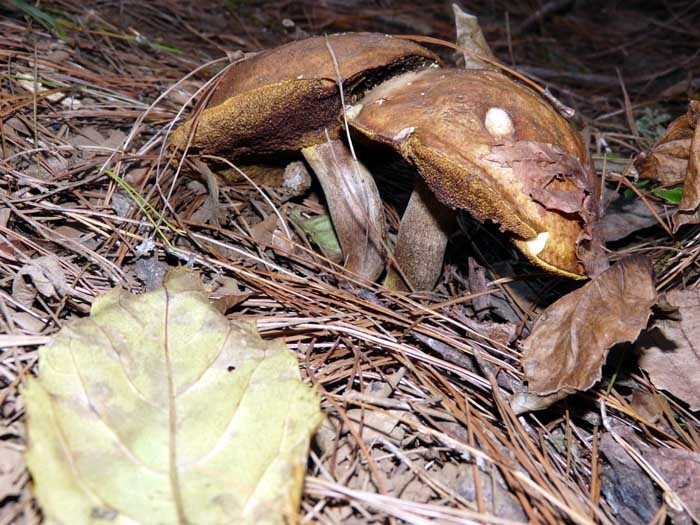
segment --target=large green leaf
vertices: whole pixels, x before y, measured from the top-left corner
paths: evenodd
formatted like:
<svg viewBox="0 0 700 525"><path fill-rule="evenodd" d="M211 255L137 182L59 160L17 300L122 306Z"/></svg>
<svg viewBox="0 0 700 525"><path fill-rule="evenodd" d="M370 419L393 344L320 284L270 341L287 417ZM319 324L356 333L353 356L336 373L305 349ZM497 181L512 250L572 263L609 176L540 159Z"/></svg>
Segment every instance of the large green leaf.
<svg viewBox="0 0 700 525"><path fill-rule="evenodd" d="M28 414L29 446L26 459L34 481L34 489L48 522L75 525L85 523L136 524L220 524L287 523L296 521L310 435L321 419L317 394L301 382L296 357L280 342L263 342L252 325L230 322L210 305L197 275L182 268L169 273L161 290L137 296L118 288L95 300L90 317L66 325L51 344L40 350L40 378L28 380L24 395Z"/></svg>

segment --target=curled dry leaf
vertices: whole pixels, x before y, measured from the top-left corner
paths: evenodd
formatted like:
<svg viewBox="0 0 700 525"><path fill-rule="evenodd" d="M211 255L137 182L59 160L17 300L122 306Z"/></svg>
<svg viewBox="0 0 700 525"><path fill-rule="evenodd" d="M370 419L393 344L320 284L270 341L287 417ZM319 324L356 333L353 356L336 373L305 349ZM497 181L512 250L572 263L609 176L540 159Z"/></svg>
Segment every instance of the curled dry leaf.
<svg viewBox="0 0 700 525"><path fill-rule="evenodd" d="M354 158L343 142L338 139L301 150L303 155L316 174L323 188L329 210L342 250L345 268L370 280L375 280L383 272L386 256L386 231L383 205L373 178L364 165Z"/></svg>
<svg viewBox="0 0 700 525"><path fill-rule="evenodd" d="M692 100L688 113L674 120L668 127L666 131L656 142L649 151L637 156L634 162L640 177L644 179L652 179L658 181L664 185L673 185L681 183L685 180L688 167L688 162L691 144L700 110L700 102Z"/></svg>
<svg viewBox="0 0 700 525"><path fill-rule="evenodd" d="M691 410L700 410L700 290L674 290L666 293L661 301L676 311L676 315L657 316L651 327L639 339L636 346L640 353L639 364L649 375L652 382L657 388L666 390L690 405Z"/></svg>
<svg viewBox="0 0 700 525"><path fill-rule="evenodd" d="M700 101L693 101L688 112L689 121L693 127L693 135L691 141L689 150L687 171L683 186L683 195L677 211L674 215L673 219L675 231L684 224L696 224L700 223L700 125L697 124L700 117Z"/></svg>
<svg viewBox="0 0 700 525"><path fill-rule="evenodd" d="M571 215L578 218L582 228L575 241L576 257L582 262L588 276L595 276L608 268L607 258L599 248L602 244L602 235L599 225L598 193L595 176L589 164L582 164L580 159L563 151L556 145L523 140L517 142L494 146L486 159L513 170L514 174L521 183L523 191L544 208L565 216Z"/></svg>
<svg viewBox="0 0 700 525"><path fill-rule="evenodd" d="M59 258L54 253L31 260L32 262L22 267L13 280L12 291L13 297L26 306L31 305L38 294L47 297L59 298L64 296L69 290L65 274L61 266Z"/></svg>
<svg viewBox="0 0 700 525"><path fill-rule="evenodd" d="M23 392L28 415L29 448L25 456L34 481L34 490L47 522L73 524L103 521L114 524L181 523L290 523L297 515L310 434L319 423L320 415L318 396L301 382L296 357L279 341L263 342L252 325L231 323L210 304L196 273L179 268L166 275L163 288L136 297L118 288L95 300L90 316L65 326L50 345L40 349L39 379L30 378Z"/></svg>
<svg viewBox="0 0 700 525"><path fill-rule="evenodd" d="M486 69L497 70L496 66L482 60L475 55L478 55L495 61L495 57L484 36L477 17L462 10L459 5L453 2L452 7L455 20L456 32L456 40L457 46L468 53L460 53L458 60L459 65L467 69Z"/></svg>
<svg viewBox="0 0 700 525"><path fill-rule="evenodd" d="M641 178L655 179L665 185L672 185L683 183L683 194L677 210L673 218L674 230L685 224L700 224L700 127L697 122L700 117L700 101L694 100L690 102L688 112L671 123L665 132L648 152L639 155L635 161L635 165Z"/></svg>
<svg viewBox="0 0 700 525"><path fill-rule="evenodd" d="M600 378L601 370L609 349L615 344L634 341L647 322L651 306L656 303L656 294L650 259L640 256L634 256L621 261L577 290L563 297L549 307L536 322L529 337L523 343L522 363L529 394L541 396L557 393L587 390Z"/></svg>

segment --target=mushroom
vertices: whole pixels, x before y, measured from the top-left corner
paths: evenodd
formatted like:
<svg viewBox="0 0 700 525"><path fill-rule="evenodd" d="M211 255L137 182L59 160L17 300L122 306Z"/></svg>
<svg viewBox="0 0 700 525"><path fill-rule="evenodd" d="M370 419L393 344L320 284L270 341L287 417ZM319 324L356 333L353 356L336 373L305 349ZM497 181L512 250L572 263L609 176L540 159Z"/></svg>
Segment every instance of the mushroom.
<svg viewBox="0 0 700 525"><path fill-rule="evenodd" d="M352 103L375 85L397 74L426 67L439 62L436 56L421 46L409 41L375 33L349 33L307 39L287 44L233 64L217 84L204 110L173 132L170 143L182 149L187 147L204 154L214 153L227 154L233 158L256 157L283 152L301 152L316 172L329 202L329 209L344 255L346 268L371 280L376 279L383 270L386 258L385 228L382 204L374 180L338 138L342 129L343 102Z"/></svg>
<svg viewBox="0 0 700 525"><path fill-rule="evenodd" d="M395 256L400 269L388 272L386 284L393 288L431 289L439 276L448 235L454 224L455 210L466 210L477 219L496 221L521 252L536 265L556 274L573 278L595 275L607 266L596 226L598 217L596 179L580 136L541 96L500 73L486 69L460 70L429 67L440 62L431 52L409 41L371 33L354 33L311 38L282 46L234 64L223 76L202 113L176 130L170 142L180 147L189 146L202 153L226 153L236 158L300 150L320 179L345 258L346 267L372 280L383 271L385 255L384 220L376 183L339 138L343 120L370 140L388 144L416 167L421 176L401 223Z"/></svg>
<svg viewBox="0 0 700 525"><path fill-rule="evenodd" d="M351 126L372 140L389 144L415 166L438 202L449 208L465 210L480 221L493 220L510 236L516 247L533 263L555 274L578 279L599 273L607 264L596 229L598 213L596 183L587 153L580 137L552 107L533 91L497 72L482 70L428 69L394 77L371 91L348 112ZM396 258L413 287L430 288L438 277L442 253L417 248L413 232L404 229L402 220ZM445 210L433 213L444 218L437 223L444 230ZM425 210L413 210L410 204L406 214L426 214ZM421 239L430 239L430 232L423 232Z"/></svg>
<svg viewBox="0 0 700 525"><path fill-rule="evenodd" d="M202 113L176 130L171 138L171 143L181 148L186 146L203 153L226 153L235 157L294 151L326 141L326 130L332 139L337 137L342 125L339 119L342 110L338 82L342 83L346 104L376 84L398 73L421 68L437 62L437 57L425 48L412 42L376 33L347 33L305 39L278 47L233 64L221 78Z"/></svg>

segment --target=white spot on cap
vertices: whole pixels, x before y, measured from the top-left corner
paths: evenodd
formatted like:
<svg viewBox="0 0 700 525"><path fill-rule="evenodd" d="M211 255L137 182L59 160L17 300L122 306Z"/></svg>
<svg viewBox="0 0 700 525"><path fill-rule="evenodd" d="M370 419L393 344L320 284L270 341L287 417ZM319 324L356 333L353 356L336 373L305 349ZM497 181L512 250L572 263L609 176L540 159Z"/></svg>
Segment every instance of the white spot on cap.
<svg viewBox="0 0 700 525"><path fill-rule="evenodd" d="M351 119L351 120L355 118L361 112L363 108L363 104L355 104L357 105L350 106L346 108L346 118Z"/></svg>
<svg viewBox="0 0 700 525"><path fill-rule="evenodd" d="M514 132L513 122L508 114L503 108L493 107L487 111L484 124L488 132L495 137L504 137L510 135Z"/></svg>
<svg viewBox="0 0 700 525"><path fill-rule="evenodd" d="M525 242L526 249L532 256L536 256L543 251L546 245L549 236L549 232L543 232L538 234L535 238Z"/></svg>
<svg viewBox="0 0 700 525"><path fill-rule="evenodd" d="M398 132L392 139L396 142L402 142L408 138L409 136L415 132L415 128L413 127L407 127Z"/></svg>

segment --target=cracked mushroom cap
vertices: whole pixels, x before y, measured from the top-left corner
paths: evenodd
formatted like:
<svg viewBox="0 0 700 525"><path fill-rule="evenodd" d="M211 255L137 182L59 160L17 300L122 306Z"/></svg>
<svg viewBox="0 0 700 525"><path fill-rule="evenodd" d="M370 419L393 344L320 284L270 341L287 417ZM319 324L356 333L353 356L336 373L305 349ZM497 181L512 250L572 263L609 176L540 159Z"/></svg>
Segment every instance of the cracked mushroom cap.
<svg viewBox="0 0 700 525"><path fill-rule="evenodd" d="M263 154L284 151L293 151L325 141L325 129L334 137L340 128L341 101L338 86L338 76L333 59L335 55L347 103L351 102L368 89L391 76L438 62L438 58L425 48L412 42L376 33L348 33L306 39L281 46L233 64L223 76L212 95L205 110L198 117L191 147L203 153L227 153L236 157L249 154ZM172 134L171 143L182 149L187 143L193 123L191 119Z"/></svg>
<svg viewBox="0 0 700 525"><path fill-rule="evenodd" d="M351 125L371 139L390 144L415 165L440 202L452 207L466 210L481 222L487 219L497 222L529 260L549 271L575 279L597 274L607 265L596 232L597 212L595 176L581 138L557 112L535 92L497 72L482 70L433 69L399 75L377 87L347 112Z"/></svg>

